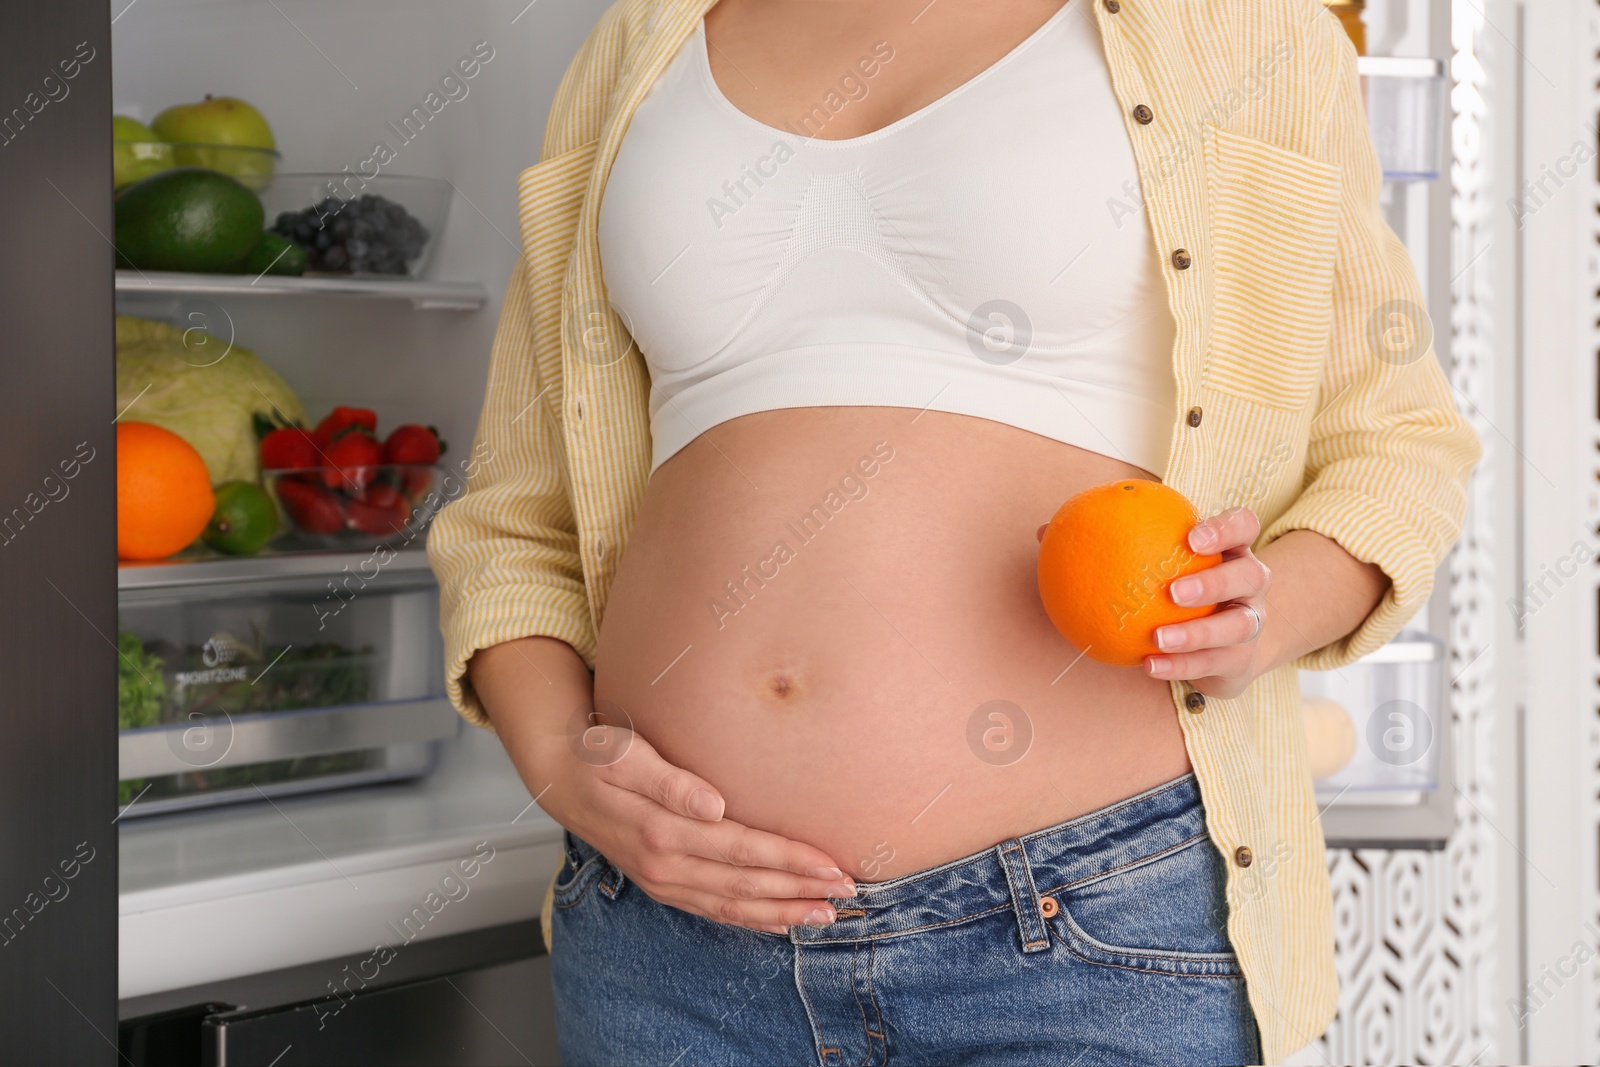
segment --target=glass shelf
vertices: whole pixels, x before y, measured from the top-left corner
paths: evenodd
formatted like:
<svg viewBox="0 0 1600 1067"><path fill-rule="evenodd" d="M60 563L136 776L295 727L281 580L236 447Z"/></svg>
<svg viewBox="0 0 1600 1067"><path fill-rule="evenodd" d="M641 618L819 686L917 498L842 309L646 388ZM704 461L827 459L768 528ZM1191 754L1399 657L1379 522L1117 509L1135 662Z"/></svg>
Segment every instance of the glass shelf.
<svg viewBox="0 0 1600 1067"><path fill-rule="evenodd" d="M477 310L487 303L488 291L481 283L465 281L389 280L369 278L326 276L241 275L119 270L115 271L115 290L119 298L194 296L219 297L300 296L406 300L417 310Z"/></svg>
<svg viewBox="0 0 1600 1067"><path fill-rule="evenodd" d="M118 567L118 591L156 590L244 583L275 583L333 578L352 572L363 573L360 565L374 560L374 550L343 552L284 552L276 555L269 550L252 557L183 558L145 563L121 563ZM419 548L394 551L381 567L383 574L431 579L431 572L425 552Z"/></svg>

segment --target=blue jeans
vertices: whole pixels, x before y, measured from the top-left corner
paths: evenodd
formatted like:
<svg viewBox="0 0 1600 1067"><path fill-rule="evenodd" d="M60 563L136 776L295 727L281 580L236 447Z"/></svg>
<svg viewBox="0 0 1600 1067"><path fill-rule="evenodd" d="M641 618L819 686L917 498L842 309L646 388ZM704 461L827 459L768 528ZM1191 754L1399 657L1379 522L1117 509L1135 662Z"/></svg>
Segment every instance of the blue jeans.
<svg viewBox="0 0 1600 1067"><path fill-rule="evenodd" d="M1198 785L1187 775L1126 801L935 868L861 887L857 898L835 901L839 919L825 928L796 927L785 937L716 923L653 901L586 842L567 835L567 862L554 891L552 962L560 1046L565 1064L823 1064L1059 1064L1065 1067L1138 1063L1259 1064L1261 1050L1241 971L1226 936L1225 863L1206 835Z"/></svg>

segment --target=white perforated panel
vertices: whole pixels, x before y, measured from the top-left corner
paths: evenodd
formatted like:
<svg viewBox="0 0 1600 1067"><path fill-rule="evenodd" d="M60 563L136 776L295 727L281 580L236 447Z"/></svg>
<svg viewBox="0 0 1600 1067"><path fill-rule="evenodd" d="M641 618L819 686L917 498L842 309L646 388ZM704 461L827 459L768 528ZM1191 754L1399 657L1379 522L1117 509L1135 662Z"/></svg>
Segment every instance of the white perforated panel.
<svg viewBox="0 0 1600 1067"><path fill-rule="evenodd" d="M1477 423L1487 454L1475 477L1465 531L1448 564L1450 622L1449 699L1454 741L1457 829L1444 851L1334 850L1329 853L1341 994L1339 1015L1320 1042L1296 1057L1297 1061L1343 1064L1508 1062L1517 1051L1493 1048L1494 970L1498 963L1494 911L1496 856L1503 846L1492 824L1496 818L1490 750L1492 681L1496 658L1488 612L1494 609L1489 518L1494 513L1487 459L1497 439L1482 414L1492 388L1488 272L1481 257L1490 240L1492 200L1487 181L1487 149L1482 140L1487 76L1476 55L1485 23L1475 0L1454 0L1451 29L1451 221L1450 375L1460 409Z"/></svg>

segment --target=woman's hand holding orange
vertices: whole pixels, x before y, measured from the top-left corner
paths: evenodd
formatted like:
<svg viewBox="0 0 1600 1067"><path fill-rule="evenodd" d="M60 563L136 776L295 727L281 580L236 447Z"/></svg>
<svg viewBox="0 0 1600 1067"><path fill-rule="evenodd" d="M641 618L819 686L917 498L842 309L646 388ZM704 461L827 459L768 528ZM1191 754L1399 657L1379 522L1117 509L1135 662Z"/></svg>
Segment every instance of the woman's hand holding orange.
<svg viewBox="0 0 1600 1067"><path fill-rule="evenodd" d="M1249 508L1236 507L1194 526L1189 535L1189 547L1198 553L1221 553L1223 562L1214 567L1175 579L1168 589L1175 603L1184 606L1220 605L1219 610L1205 618L1158 628L1155 636L1163 654L1146 657L1145 668L1152 677L1168 680L1184 680L1204 694L1220 697L1237 696L1275 659L1264 646L1269 635L1266 594L1271 582L1270 570L1251 552L1251 544L1260 532L1260 520Z"/></svg>

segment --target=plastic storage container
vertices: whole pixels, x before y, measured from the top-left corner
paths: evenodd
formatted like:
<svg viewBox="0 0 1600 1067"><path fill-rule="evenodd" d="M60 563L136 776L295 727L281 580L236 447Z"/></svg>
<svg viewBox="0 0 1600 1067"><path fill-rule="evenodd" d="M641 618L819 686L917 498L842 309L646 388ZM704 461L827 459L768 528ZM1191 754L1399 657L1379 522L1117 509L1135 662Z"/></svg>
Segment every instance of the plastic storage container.
<svg viewBox="0 0 1600 1067"><path fill-rule="evenodd" d="M1369 125L1385 177L1397 181L1431 180L1440 177L1444 155L1444 134L1447 111L1446 83L1443 60L1427 57L1361 57L1357 65L1362 76Z"/></svg>
<svg viewBox="0 0 1600 1067"><path fill-rule="evenodd" d="M444 698L435 585L422 553L378 550L370 554L329 554L119 567L119 702L121 803L127 816L419 775L431 768L434 741L455 735L460 723Z"/></svg>
<svg viewBox="0 0 1600 1067"><path fill-rule="evenodd" d="M1407 632L1377 651L1348 666L1333 671L1301 672L1302 696L1330 700L1347 712L1354 735L1353 755L1341 769L1315 781L1317 794L1324 798L1340 797L1344 803L1365 805L1422 804L1426 794L1439 789L1445 710L1443 703L1443 642L1425 633Z"/></svg>

